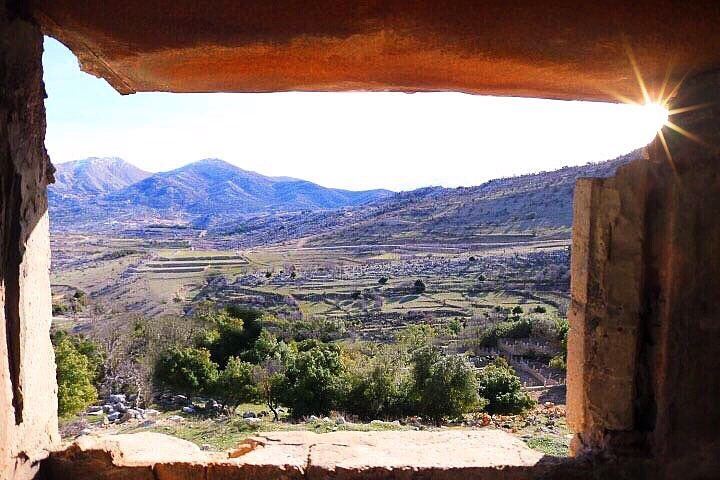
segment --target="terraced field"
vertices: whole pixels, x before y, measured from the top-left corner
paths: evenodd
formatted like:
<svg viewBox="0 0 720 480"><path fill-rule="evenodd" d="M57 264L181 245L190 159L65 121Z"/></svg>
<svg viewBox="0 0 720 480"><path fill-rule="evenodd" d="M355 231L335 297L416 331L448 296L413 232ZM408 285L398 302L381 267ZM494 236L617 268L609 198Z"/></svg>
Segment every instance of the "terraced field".
<svg viewBox="0 0 720 480"><path fill-rule="evenodd" d="M163 256L159 256L150 260L139 267L133 270L133 273L156 273L163 274L186 273L200 273L208 271L222 271L236 267L246 266L248 263L247 259L241 255L236 255L229 253L220 253L197 255L187 254L187 252L175 252L175 255Z"/></svg>

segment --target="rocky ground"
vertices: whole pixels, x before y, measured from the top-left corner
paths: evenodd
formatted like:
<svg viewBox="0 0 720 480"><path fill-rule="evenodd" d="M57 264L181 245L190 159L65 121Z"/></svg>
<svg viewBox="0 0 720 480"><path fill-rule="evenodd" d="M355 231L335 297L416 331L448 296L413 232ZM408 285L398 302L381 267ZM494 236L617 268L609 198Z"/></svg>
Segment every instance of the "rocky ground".
<svg viewBox="0 0 720 480"><path fill-rule="evenodd" d="M540 404L533 410L520 415L491 415L481 412L468 415L462 420L438 426L426 422L420 417L411 417L396 421L374 420L365 422L336 413L322 418L313 416L298 420L290 420L285 410L281 410L281 419L275 422L263 405L253 404L240 405L233 416L224 415L215 401L190 401L181 396L176 396L154 408L143 409L130 407L133 402L121 395L109 395L102 404L90 407L85 413L61 422L61 433L67 442L81 436L151 432L162 433L191 441L205 450L220 451L232 449L259 432L298 431L309 431L317 433L352 431L362 432L383 431L440 431L497 429L507 432L520 438L531 448L548 455L567 456L571 436L565 420L565 406L548 401Z"/></svg>

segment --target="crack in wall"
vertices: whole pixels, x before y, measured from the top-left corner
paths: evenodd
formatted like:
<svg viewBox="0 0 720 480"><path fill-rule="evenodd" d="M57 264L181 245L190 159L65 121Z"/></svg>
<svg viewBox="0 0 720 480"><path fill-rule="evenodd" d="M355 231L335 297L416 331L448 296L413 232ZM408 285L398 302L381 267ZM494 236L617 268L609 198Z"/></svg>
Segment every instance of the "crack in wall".
<svg viewBox="0 0 720 480"><path fill-rule="evenodd" d="M311 459L313 448L318 444L314 443L308 446L308 451L305 465L303 473L304 478L308 478L309 473L311 465Z"/></svg>

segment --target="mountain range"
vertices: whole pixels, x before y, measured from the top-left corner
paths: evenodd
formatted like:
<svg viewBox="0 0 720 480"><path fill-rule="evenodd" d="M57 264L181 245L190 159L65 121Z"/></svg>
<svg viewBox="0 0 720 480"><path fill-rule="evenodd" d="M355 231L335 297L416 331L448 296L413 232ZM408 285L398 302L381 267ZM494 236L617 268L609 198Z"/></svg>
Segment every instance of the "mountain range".
<svg viewBox="0 0 720 480"><path fill-rule="evenodd" d="M200 215L209 213L224 214L238 213L243 214L266 213L278 211L319 210L353 206L388 197L394 193L387 190L351 191L323 187L308 181L285 177L269 177L239 168L220 159L204 159L171 171L158 173L109 194L106 199L119 204L126 203L161 210L180 211Z"/></svg>
<svg viewBox="0 0 720 480"><path fill-rule="evenodd" d="M90 158L57 165L56 182L49 187L50 211L57 224L72 220L74 225L87 219L97 226L124 219L135 222L144 217L156 219L165 217L174 220L212 224L220 219L225 221L256 215L280 212L317 211L356 206L392 196L393 192L386 190L353 191L323 187L311 182L288 177L270 177L242 169L220 159L204 159L167 172L150 174L118 158Z"/></svg>
<svg viewBox="0 0 720 480"><path fill-rule="evenodd" d="M478 186L456 188L428 187L396 194L386 189L356 192L323 187L308 181L285 177L270 177L244 170L218 159L205 159L168 172L150 174L116 158L92 158L58 165L55 184L49 187L51 225L55 230L102 231L112 228L130 229L152 224L172 222L203 229L233 239L233 244L248 246L271 243L300 241L305 246L398 243L448 243L484 241L499 235L529 235L546 238L569 238L572 222L572 199L575 182L581 177L606 177L612 175L618 167L640 156L639 150L612 160L556 170L488 181Z"/></svg>

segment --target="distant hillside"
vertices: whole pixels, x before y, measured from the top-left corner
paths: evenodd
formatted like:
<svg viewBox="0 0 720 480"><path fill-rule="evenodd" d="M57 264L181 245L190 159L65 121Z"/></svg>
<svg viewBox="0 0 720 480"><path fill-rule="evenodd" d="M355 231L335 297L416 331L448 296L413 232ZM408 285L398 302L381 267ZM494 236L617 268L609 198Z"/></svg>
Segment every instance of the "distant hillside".
<svg viewBox="0 0 720 480"><path fill-rule="evenodd" d="M227 232L235 234L240 244L293 241L302 238L301 243L306 246L344 245L353 244L464 243L492 241L492 236L514 234L521 234L561 238L569 237L572 224L572 200L576 180L583 177L608 177L620 166L640 156L639 150L613 160L576 167L567 167L554 171L493 180L475 187L450 189L434 187L399 193L391 198L358 208L335 212L323 212L310 215L285 215L258 217L226 226Z"/></svg>
<svg viewBox="0 0 720 480"><path fill-rule="evenodd" d="M393 195L389 190L379 190L356 192L322 187L311 182L284 177L267 177L254 172L244 170L218 159L205 159L171 171L156 174L108 196L107 201L132 204L162 210L180 210L195 214L223 214L236 213L247 214L265 212L329 209L357 205Z"/></svg>
<svg viewBox="0 0 720 480"><path fill-rule="evenodd" d="M205 159L168 172L150 174L137 169L119 159L88 159L58 166L58 183L50 188L50 210L54 228L80 230L100 230L109 226L130 228L159 221L177 221L207 228L217 224L254 216L287 212L313 212L356 206L390 197L395 194L387 190L353 191L328 188L306 181L288 177L267 177L254 172L244 170L219 159Z"/></svg>
<svg viewBox="0 0 720 480"><path fill-rule="evenodd" d="M82 198L107 194L121 189L147 178L151 173L142 170L119 158L111 157L91 157L86 159L56 164L55 181L49 188L50 195L57 195L65 197Z"/></svg>

